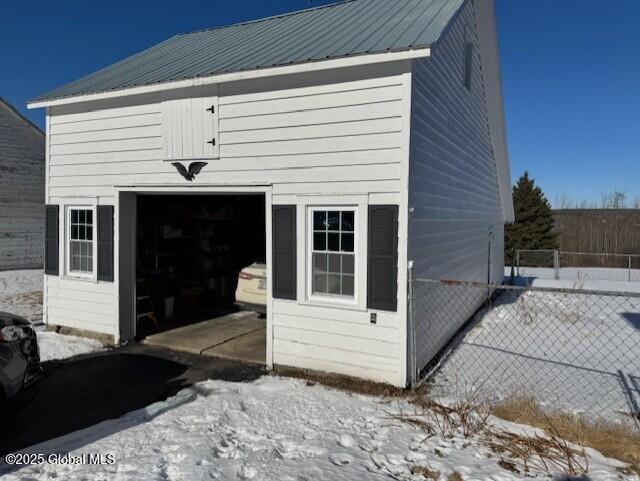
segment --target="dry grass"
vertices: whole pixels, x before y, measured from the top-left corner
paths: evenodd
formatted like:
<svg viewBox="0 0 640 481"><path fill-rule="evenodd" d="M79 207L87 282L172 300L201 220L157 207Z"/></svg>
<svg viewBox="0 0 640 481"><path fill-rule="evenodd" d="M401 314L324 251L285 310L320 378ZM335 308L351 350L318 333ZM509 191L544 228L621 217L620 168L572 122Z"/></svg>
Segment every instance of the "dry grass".
<svg viewBox="0 0 640 481"><path fill-rule="evenodd" d="M439 480L441 475L440 471L432 470L425 466L419 465L413 465L411 468L412 475L420 475L426 479L437 481Z"/></svg>
<svg viewBox="0 0 640 481"><path fill-rule="evenodd" d="M454 471L447 477L447 481L464 481L460 473L456 471Z"/></svg>
<svg viewBox="0 0 640 481"><path fill-rule="evenodd" d="M426 433L426 440L436 436L447 438L459 437L474 438L491 449L499 458L499 465L504 469L518 474L531 475L544 474L548 475L563 473L569 476L577 476L588 472L589 466L588 459L582 444L576 446L563 438L554 427L550 426L545 434L523 435L499 428L491 424L489 418L491 410L487 402L475 391L468 397L461 398L451 404L446 405L435 401L427 396L419 396L412 400L413 409L399 414L391 414L392 418L410 424Z"/></svg>
<svg viewBox="0 0 640 481"><path fill-rule="evenodd" d="M535 399L528 397L511 397L493 408L493 414L503 419L522 424L526 424L544 429L548 433L556 433L560 437L572 442L579 443L596 450L608 457L614 458L632 464L640 464L640 436L628 426L613 424L602 420L591 423L577 417L564 413L546 413L541 410Z"/></svg>
<svg viewBox="0 0 640 481"><path fill-rule="evenodd" d="M275 366L274 374L280 376L306 380L308 385L318 384L336 389L353 393L377 396L392 397L406 397L408 390L397 388L387 384L373 382L345 376L316 371Z"/></svg>
<svg viewBox="0 0 640 481"><path fill-rule="evenodd" d="M461 399L450 405L445 405L435 401L427 396L419 396L411 401L419 409L408 415L404 414L396 417L402 420L420 426L430 434L437 434L445 438L450 438L460 432L466 439L486 429L490 410L488 404L471 397Z"/></svg>
<svg viewBox="0 0 640 481"><path fill-rule="evenodd" d="M390 416L428 433L428 438L438 435L447 438L462 434L465 438L479 435L484 443L491 447L502 456L500 464L503 468L516 472L526 473L559 470L569 475L579 474L588 470L588 459L581 446L591 447L606 456L628 463L628 467L622 468L625 473L640 474L640 436L629 427L600 421L590 423L566 413L544 413L533 398L515 396L491 408L481 397L479 389L459 396L453 405L444 405L429 398L424 391L408 391L385 384L366 381L349 377L308 370L276 367L275 375L306 380L308 385L317 384L353 393L378 396L408 398L416 408L413 412ZM523 436L493 428L487 420L490 414L515 423L526 424L543 429L548 436ZM462 481L460 474L455 472L449 476L448 481ZM568 446L567 441L579 445L578 449ZM416 469L424 468L416 465Z"/></svg>
<svg viewBox="0 0 640 481"><path fill-rule="evenodd" d="M583 447L577 449L571 446L568 441L562 438L554 431L543 436L539 435L527 436L499 429L488 428L483 434L483 442L500 456L499 466L516 473L528 475L549 474L560 472L570 476L577 476L588 472L589 466L588 459Z"/></svg>

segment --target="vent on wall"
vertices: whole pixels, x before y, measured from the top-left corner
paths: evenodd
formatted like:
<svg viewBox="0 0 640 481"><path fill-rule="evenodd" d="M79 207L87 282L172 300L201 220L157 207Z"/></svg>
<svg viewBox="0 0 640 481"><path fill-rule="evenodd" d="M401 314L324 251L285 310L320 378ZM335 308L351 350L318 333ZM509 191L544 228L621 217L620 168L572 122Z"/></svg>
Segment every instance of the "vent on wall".
<svg viewBox="0 0 640 481"><path fill-rule="evenodd" d="M218 127L218 96L210 96L184 99L168 100L162 102L162 125L164 160L170 160L219 158Z"/></svg>

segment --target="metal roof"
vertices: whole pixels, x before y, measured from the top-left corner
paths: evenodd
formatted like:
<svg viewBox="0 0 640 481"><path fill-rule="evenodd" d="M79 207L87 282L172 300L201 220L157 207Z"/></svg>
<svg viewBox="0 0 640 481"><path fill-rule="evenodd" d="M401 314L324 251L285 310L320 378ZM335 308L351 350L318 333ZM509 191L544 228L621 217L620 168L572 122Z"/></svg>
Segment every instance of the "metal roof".
<svg viewBox="0 0 640 481"><path fill-rule="evenodd" d="M208 29L177 35L148 49L87 76L41 95L31 102L50 100L87 94L105 92L139 86L233 72L365 54L433 46L466 0L347 0L338 3L227 26Z"/></svg>

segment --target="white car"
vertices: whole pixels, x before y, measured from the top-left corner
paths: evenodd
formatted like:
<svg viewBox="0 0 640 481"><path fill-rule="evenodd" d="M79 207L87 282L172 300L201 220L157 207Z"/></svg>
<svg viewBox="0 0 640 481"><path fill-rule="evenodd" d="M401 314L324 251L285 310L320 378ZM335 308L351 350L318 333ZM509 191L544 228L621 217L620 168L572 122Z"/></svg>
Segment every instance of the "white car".
<svg viewBox="0 0 640 481"><path fill-rule="evenodd" d="M256 262L240 270L238 277L238 282L235 294L236 304L243 309L258 312L264 314L266 313L266 264L261 262Z"/></svg>

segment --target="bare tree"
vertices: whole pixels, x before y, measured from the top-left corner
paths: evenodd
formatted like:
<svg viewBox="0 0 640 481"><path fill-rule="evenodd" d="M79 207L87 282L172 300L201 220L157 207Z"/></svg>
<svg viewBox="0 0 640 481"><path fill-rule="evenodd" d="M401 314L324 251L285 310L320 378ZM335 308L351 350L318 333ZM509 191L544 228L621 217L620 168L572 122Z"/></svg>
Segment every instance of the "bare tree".
<svg viewBox="0 0 640 481"><path fill-rule="evenodd" d="M593 202L582 200L581 202L577 203L576 204L576 208L581 209L593 209L597 208L597 204Z"/></svg>
<svg viewBox="0 0 640 481"><path fill-rule="evenodd" d="M629 199L625 193L620 191L615 191L607 193L602 193L600 202L589 200L576 200L572 199L565 193L561 193L556 196L553 208L562 210L573 209L625 209L627 208L640 209L640 196L635 197L633 200Z"/></svg>
<svg viewBox="0 0 640 481"><path fill-rule="evenodd" d="M570 209L575 208L575 203L570 199L566 193L563 193L556 196L556 198L555 205L560 209Z"/></svg>
<svg viewBox="0 0 640 481"><path fill-rule="evenodd" d="M602 198L601 207L604 209L622 209L626 208L626 195L622 192L618 191L614 191L614 192L602 194Z"/></svg>

